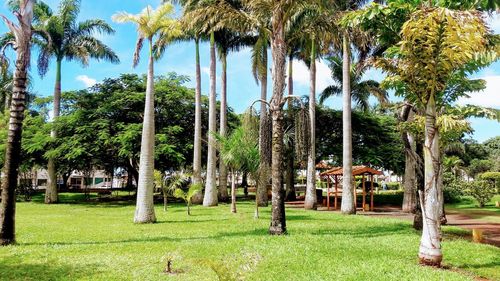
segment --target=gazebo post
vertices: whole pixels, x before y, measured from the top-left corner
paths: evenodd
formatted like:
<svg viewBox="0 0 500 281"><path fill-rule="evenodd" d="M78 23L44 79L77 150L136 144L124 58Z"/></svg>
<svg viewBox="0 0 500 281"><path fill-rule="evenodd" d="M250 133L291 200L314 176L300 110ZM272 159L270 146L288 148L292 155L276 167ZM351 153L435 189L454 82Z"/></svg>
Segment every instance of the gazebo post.
<svg viewBox="0 0 500 281"><path fill-rule="evenodd" d="M338 179L337 175L334 176L335 184L335 199L334 206L335 210L337 210L338 192Z"/></svg>
<svg viewBox="0 0 500 281"><path fill-rule="evenodd" d="M374 176L372 173L371 177L371 181L370 198L370 210L373 211L374 209L374 198L373 194L374 184Z"/></svg>
<svg viewBox="0 0 500 281"><path fill-rule="evenodd" d="M357 209L357 195L356 180L354 174L353 177L353 183L354 193L353 191L354 195L354 201L355 209Z"/></svg>
<svg viewBox="0 0 500 281"><path fill-rule="evenodd" d="M363 195L362 202L362 206L364 212L365 210L366 197L365 186L365 174L363 174L362 177L362 197Z"/></svg>
<svg viewBox="0 0 500 281"><path fill-rule="evenodd" d="M330 177L331 176L327 175L327 209L329 212L330 208Z"/></svg>

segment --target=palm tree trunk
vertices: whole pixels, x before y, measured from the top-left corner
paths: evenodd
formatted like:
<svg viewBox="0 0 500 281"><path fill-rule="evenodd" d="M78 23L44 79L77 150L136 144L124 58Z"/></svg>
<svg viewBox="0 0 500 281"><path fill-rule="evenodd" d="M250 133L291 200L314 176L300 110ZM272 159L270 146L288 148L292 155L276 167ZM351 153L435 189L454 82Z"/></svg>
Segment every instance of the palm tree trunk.
<svg viewBox="0 0 500 281"><path fill-rule="evenodd" d="M404 185L404 194L403 198L402 211L406 213L414 213L416 210L417 199L416 186L416 161L415 157L416 153L416 144L415 140L413 136L410 132L405 131L402 135L403 141L405 145L405 162ZM401 116L401 120L407 122L411 122L413 119L413 112L410 105L404 105Z"/></svg>
<svg viewBox="0 0 500 281"><path fill-rule="evenodd" d="M57 179L57 175L55 159L51 157L48 160L48 181L45 194L45 203L50 204L57 203L58 201ZM61 97L61 68L62 60L57 58L56 65L56 79L54 91L53 112L53 122L55 122L60 115ZM51 131L51 136L53 139L57 138L57 132L54 128Z"/></svg>
<svg viewBox="0 0 500 281"><path fill-rule="evenodd" d="M285 193L283 187L282 182L283 164L282 166L283 152L283 139L284 135L283 124L284 119L283 112L283 98L285 83L286 42L285 43L283 16L282 11L277 9L273 11L272 23L273 29L273 34L271 42L273 62L273 95L271 100L272 132L272 163L271 167L272 181L272 204L271 223L269 229L270 235L279 235L286 234L286 220L284 202Z"/></svg>
<svg viewBox="0 0 500 281"><path fill-rule="evenodd" d="M267 149L265 139L263 136L269 133L264 131L268 129L266 122L268 115L266 104L261 102L260 112L259 139L259 151L260 155L261 171L259 174L259 179L257 183L257 187L256 196L257 206L268 207L268 194L267 189L269 178L268 170L270 163L268 158L269 152L263 149ZM265 66L266 71L262 73L260 78L261 86L261 100L267 101L267 84L268 86L267 65L268 62L267 57L267 47L263 50L265 54L263 56L264 60L263 63Z"/></svg>
<svg viewBox="0 0 500 281"><path fill-rule="evenodd" d="M22 128L24 119L25 103L27 93L26 88L27 74L31 56L31 52L30 45L32 32L31 25L32 9L33 1L25 1L21 6L21 12L19 16L21 19L21 27L10 26L12 32L16 31L17 35L16 42L16 66L13 81L13 93L11 99L9 126L4 164L4 176L2 180L1 200L0 209L0 245L7 245L15 243L15 209L16 197L15 192L17 184L21 154Z"/></svg>
<svg viewBox="0 0 500 281"><path fill-rule="evenodd" d="M201 156L202 144L201 140L202 128L202 122L201 124L202 115L201 106L202 108L201 93L201 74L200 63L199 44L199 40L198 38L195 39L196 55L196 77L195 100L195 126L194 139L193 162L193 184L201 184L202 181L201 176ZM203 194L199 192L193 196L192 201L195 204L201 204L203 200Z"/></svg>
<svg viewBox="0 0 500 281"><path fill-rule="evenodd" d="M236 178L235 173L233 170L231 173L231 211L232 213L236 213L237 212L236 207Z"/></svg>
<svg viewBox="0 0 500 281"><path fill-rule="evenodd" d="M308 154L307 167L307 175L306 192L304 205L305 209L316 210L317 208L316 183L316 169L315 165L316 160L315 141L315 118L316 96L316 48L314 40L312 40L311 52L310 73L310 85L309 108L310 134L310 142Z"/></svg>
<svg viewBox="0 0 500 281"><path fill-rule="evenodd" d="M351 115L351 96L350 73L350 45L348 35L346 32L343 37L343 113L343 176L342 195L341 210L343 214L355 214L356 212L354 201L355 192L353 184L352 165L352 138Z"/></svg>
<svg viewBox="0 0 500 281"><path fill-rule="evenodd" d="M416 161L413 156L410 152L406 151L405 154L405 162L404 185L404 192L402 208L402 212L409 213L414 213L416 206ZM415 143L411 134L407 133L409 139L413 150L415 146Z"/></svg>
<svg viewBox="0 0 500 281"><path fill-rule="evenodd" d="M221 87L220 110L220 121L219 134L222 136L226 136L227 126L227 54L222 54L221 59L222 68L221 79ZM219 161L219 193L221 202L226 202L228 198L227 181L228 175L226 166L223 161Z"/></svg>
<svg viewBox="0 0 500 281"><path fill-rule="evenodd" d="M139 169L139 180L138 184L136 208L134 220L135 223L152 223L156 222L153 199L154 191L153 183L154 181L154 156L155 134L154 100L154 61L152 53L152 40L150 37L149 42L150 51L146 93L145 107L141 143L141 147Z"/></svg>
<svg viewBox="0 0 500 281"><path fill-rule="evenodd" d="M286 157L287 161L286 185L287 188L286 193L286 200L291 201L296 201L296 192L294 184L294 177L295 173L294 160L295 155L294 150L294 146L290 149L291 153ZM288 66L288 96L294 96L293 77L293 56L289 53ZM290 99L288 105L289 110L291 110L291 106L292 102Z"/></svg>
<svg viewBox="0 0 500 281"><path fill-rule="evenodd" d="M216 124L216 63L215 44L213 31L210 36L210 84L209 107L209 123L208 146L207 173L203 206L217 206L218 202L218 193L216 183L216 155L215 140L212 133L217 131Z"/></svg>
<svg viewBox="0 0 500 281"><path fill-rule="evenodd" d="M427 265L440 266L442 260L440 222L440 196L439 183L440 163L439 140L439 133L436 127L436 121L437 117L436 110L436 105L434 93L432 93L426 106L425 138L424 153L425 172L424 170L425 182L424 198L420 198L423 217L423 226L422 235L419 252L420 263Z"/></svg>

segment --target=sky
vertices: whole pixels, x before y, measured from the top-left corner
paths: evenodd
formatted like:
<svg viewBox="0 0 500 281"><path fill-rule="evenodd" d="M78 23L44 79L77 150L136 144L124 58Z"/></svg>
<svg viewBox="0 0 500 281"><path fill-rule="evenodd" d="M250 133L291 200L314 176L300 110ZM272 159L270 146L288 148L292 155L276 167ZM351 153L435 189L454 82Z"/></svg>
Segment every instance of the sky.
<svg viewBox="0 0 500 281"><path fill-rule="evenodd" d="M147 5L157 6L162 1L158 0L81 0L82 4L79 20L94 19L99 18L107 21L117 32L113 35L95 35L114 50L120 58L120 64L114 64L92 60L88 66L84 67L76 62L64 61L62 67L62 91L76 90L91 86L101 81L105 78L116 77L122 73L146 73L147 66L146 49L142 55L143 59L136 68L132 68L132 60L137 34L133 24L119 24L112 22L111 16L119 11L125 11L131 13L138 13ZM250 106L252 102L260 97L260 86L256 84L251 72L251 58L250 49L244 49L237 53L231 53L228 58L228 104L239 114ZM161 60L155 64L155 74L160 75L172 72L189 76L192 80L185 85L194 88L195 62L195 50L193 42L181 42L170 46ZM487 89L479 93L472 93L470 99L462 99L457 102L462 105L472 104L500 109L500 61L475 74L473 78L481 78L487 80ZM52 95L55 80L54 65L53 61L46 76L42 78L36 73L36 50L31 68L34 81L33 89L39 96L48 96ZM500 135L500 123L495 121L480 119L470 119L474 131L473 138L480 142ZM307 95L309 91L309 72L305 64L294 60L294 90L296 95ZM207 43L203 43L200 48L202 76L202 93L207 95L209 87L209 47ZM325 88L333 83L327 63L319 60L317 67L317 96ZM489 19L490 26L496 33L500 33L500 16L496 15ZM365 75L365 79L383 80L383 74L376 70L370 70ZM341 99L336 97L328 100L325 104L336 109L341 109ZM44 0L53 10L57 10L59 0ZM5 4L0 4L0 13L12 19L10 12L6 9ZM0 24L0 33L7 32L6 27ZM220 74L220 62L217 67L218 79ZM180 16L181 12L177 7L176 14ZM220 89L220 78L216 88ZM272 88L269 84L269 93Z"/></svg>

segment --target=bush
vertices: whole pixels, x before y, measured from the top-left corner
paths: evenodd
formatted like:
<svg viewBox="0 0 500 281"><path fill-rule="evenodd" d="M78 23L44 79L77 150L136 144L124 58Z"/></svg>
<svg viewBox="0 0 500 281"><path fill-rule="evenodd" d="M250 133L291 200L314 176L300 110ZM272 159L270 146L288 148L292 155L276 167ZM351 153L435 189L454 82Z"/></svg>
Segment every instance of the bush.
<svg viewBox="0 0 500 281"><path fill-rule="evenodd" d="M476 181L468 182L464 182L465 186L466 192L469 195L473 197L478 201L479 205L480 208L484 207L493 197L495 194L495 189L494 184L488 181L484 180L474 180Z"/></svg>
<svg viewBox="0 0 500 281"><path fill-rule="evenodd" d="M447 172L446 171L443 175L443 190L444 202L447 203L455 203L460 202L461 198L464 194L464 182L453 175L453 173Z"/></svg>
<svg viewBox="0 0 500 281"><path fill-rule="evenodd" d="M389 182L385 183L387 184L387 189L390 190L400 190L401 188L401 186L399 182Z"/></svg>

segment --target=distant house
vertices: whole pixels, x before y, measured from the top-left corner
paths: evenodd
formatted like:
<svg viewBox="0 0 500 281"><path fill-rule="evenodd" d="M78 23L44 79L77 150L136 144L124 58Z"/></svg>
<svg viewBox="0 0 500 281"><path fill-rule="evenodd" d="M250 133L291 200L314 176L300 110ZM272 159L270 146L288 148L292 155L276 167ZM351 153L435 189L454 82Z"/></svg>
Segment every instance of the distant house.
<svg viewBox="0 0 500 281"><path fill-rule="evenodd" d="M126 177L114 177L102 170L95 170L90 173L85 173L78 171L73 171L69 177L66 184L68 189L72 190L85 189L85 188L98 189L122 188L126 186L127 181ZM19 180L19 184L31 185L35 189L43 190L47 187L48 181L48 172L44 169L35 169L31 171L20 173ZM64 185L63 180L60 176L58 179L58 186L60 187Z"/></svg>

